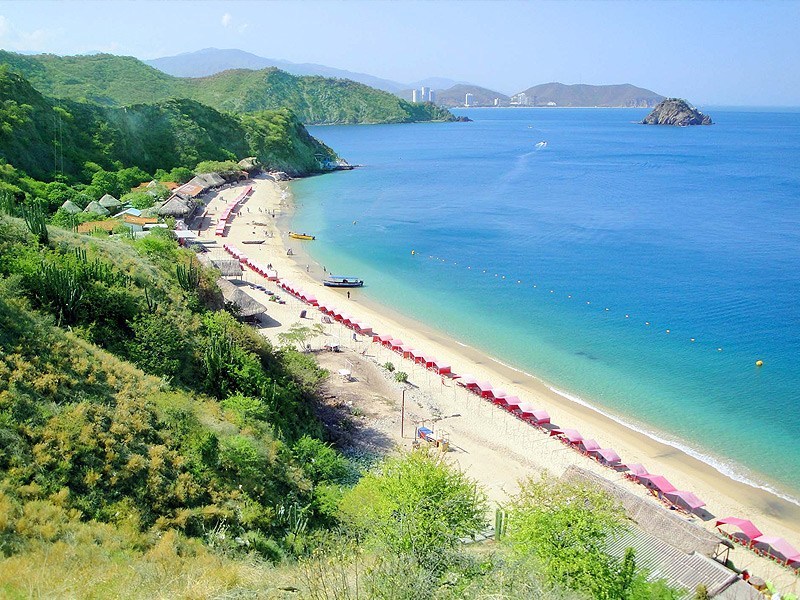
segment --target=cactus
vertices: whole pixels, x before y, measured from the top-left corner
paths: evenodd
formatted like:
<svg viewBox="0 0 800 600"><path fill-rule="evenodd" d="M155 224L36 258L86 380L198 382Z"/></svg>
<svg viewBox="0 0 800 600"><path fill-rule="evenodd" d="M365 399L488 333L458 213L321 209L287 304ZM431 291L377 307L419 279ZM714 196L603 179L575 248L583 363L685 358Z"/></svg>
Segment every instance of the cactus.
<svg viewBox="0 0 800 600"><path fill-rule="evenodd" d="M77 321L78 313L83 293L83 288L80 280L73 271L47 263L42 263L39 270L39 292L41 303L51 303L58 309L58 325L63 321L68 324L73 324Z"/></svg>
<svg viewBox="0 0 800 600"><path fill-rule="evenodd" d="M179 284L184 290L189 292L193 291L198 287L200 280L200 273L194 262L192 260L187 268L185 265L176 265L176 273Z"/></svg>
<svg viewBox="0 0 800 600"><path fill-rule="evenodd" d="M211 392L218 398L222 398L226 395L227 387L227 371L231 361L233 346L231 339L226 335L216 335L211 337L205 350L203 359L206 373L206 385Z"/></svg>
<svg viewBox="0 0 800 600"><path fill-rule="evenodd" d="M495 538L499 540L500 539L505 536L507 525L507 515L503 509L497 507L495 517Z"/></svg>
<svg viewBox="0 0 800 600"><path fill-rule="evenodd" d="M47 245L49 238L46 223L46 218L42 203L37 200L31 204L22 206L22 214L25 222L30 232L37 236L40 244Z"/></svg>
<svg viewBox="0 0 800 600"><path fill-rule="evenodd" d="M150 291L150 286L146 283L143 288L145 300L148 310L148 312L152 313L156 311L158 305Z"/></svg>
<svg viewBox="0 0 800 600"><path fill-rule="evenodd" d="M15 204L13 195L9 191L5 191L0 194L0 214L4 214L8 216L14 216L14 208Z"/></svg>

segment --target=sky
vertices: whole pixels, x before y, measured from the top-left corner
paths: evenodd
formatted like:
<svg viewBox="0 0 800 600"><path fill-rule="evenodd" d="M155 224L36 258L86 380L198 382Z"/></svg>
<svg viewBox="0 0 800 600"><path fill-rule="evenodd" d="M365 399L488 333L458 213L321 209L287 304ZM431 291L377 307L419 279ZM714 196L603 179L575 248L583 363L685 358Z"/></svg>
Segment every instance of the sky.
<svg viewBox="0 0 800 600"><path fill-rule="evenodd" d="M465 81L508 94L545 82L602 84L631 83L664 95L683 97L698 105L800 106L800 1L601 1L366 1L135 1L4 1L0 3L0 47L11 51L68 54L107 52L149 59L212 47L236 48L269 58L314 63L364 73L405 83L435 76Z"/></svg>

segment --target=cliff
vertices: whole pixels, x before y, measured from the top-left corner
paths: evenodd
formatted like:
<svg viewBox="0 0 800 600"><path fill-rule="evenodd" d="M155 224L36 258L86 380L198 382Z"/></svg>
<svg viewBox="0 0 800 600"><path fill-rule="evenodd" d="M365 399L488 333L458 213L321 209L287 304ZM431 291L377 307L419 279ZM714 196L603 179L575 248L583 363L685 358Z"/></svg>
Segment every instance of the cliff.
<svg viewBox="0 0 800 600"><path fill-rule="evenodd" d="M642 122L642 124L655 125L668 125L677 126L700 125L709 125L713 124L711 118L690 105L685 100L676 98L668 98L659 103L647 117Z"/></svg>

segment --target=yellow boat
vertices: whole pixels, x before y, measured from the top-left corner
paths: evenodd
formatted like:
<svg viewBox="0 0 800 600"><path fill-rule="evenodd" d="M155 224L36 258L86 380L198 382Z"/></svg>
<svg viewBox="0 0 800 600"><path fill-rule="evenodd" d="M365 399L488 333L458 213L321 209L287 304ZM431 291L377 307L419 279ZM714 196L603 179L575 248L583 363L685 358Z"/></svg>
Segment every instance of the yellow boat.
<svg viewBox="0 0 800 600"><path fill-rule="evenodd" d="M290 231L288 235L292 238L296 239L305 240L315 240L315 236L306 234L304 233L300 233L292 232Z"/></svg>

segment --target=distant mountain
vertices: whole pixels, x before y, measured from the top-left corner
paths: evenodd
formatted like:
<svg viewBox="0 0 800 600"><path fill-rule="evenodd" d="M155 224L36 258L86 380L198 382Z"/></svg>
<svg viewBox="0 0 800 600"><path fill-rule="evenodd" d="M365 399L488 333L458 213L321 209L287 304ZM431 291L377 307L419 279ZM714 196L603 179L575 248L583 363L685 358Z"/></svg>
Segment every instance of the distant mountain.
<svg viewBox="0 0 800 600"><path fill-rule="evenodd" d="M5 64L28 79L35 88L47 96L90 102L107 106L123 106L141 103L155 103L171 98L191 99L221 111L247 113L289 107L302 122L309 124L334 123L392 123L456 119L446 109L427 104L410 104L391 94L353 81L312 76L298 77L272 67L260 70L230 70L205 78L181 78L168 75L134 58L104 54L88 56L67 56L45 55L25 56L0 50L0 65Z"/></svg>
<svg viewBox="0 0 800 600"><path fill-rule="evenodd" d="M650 108L662 101L664 97L652 91L628 84L612 85L588 85L584 84L568 85L555 82L533 86L511 97L512 104L535 106L582 107L631 107Z"/></svg>
<svg viewBox="0 0 800 600"><path fill-rule="evenodd" d="M385 91L395 93L413 84L406 85L366 74L339 69L312 63L295 63L284 60L267 58L237 49L227 49L207 48L202 50L149 60L143 62L167 74L177 77L207 77L227 70L238 69L261 70L270 67L274 67L294 75L303 76L320 76L352 80Z"/></svg>
<svg viewBox="0 0 800 600"><path fill-rule="evenodd" d="M470 83L462 81L456 81L451 79L439 77L431 77L406 84L402 87L413 89L414 88L429 87L435 90L446 89L458 84L471 85Z"/></svg>
<svg viewBox="0 0 800 600"><path fill-rule="evenodd" d="M466 84L457 84L448 89L436 91L436 100L437 104L451 108L454 107L465 107L466 94L473 95L469 106L495 106L495 100L498 99L498 106L508 106L510 98L502 93L478 86Z"/></svg>

